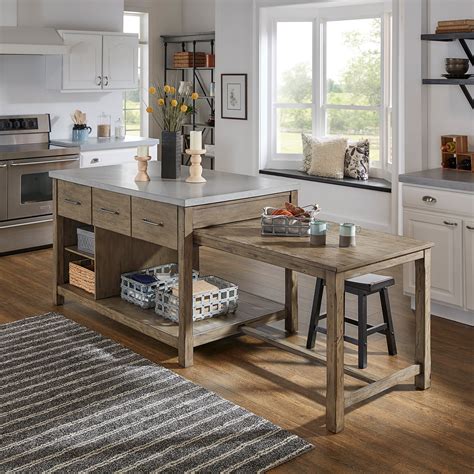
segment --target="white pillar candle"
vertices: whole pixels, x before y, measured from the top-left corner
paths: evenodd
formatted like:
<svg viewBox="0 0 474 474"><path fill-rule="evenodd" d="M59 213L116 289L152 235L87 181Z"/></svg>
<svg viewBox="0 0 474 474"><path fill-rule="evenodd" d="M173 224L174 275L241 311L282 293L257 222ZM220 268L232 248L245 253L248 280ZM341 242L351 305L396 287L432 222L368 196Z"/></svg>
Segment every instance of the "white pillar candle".
<svg viewBox="0 0 474 474"><path fill-rule="evenodd" d="M142 157L150 156L149 155L149 146L138 146L137 151L137 156Z"/></svg>
<svg viewBox="0 0 474 474"><path fill-rule="evenodd" d="M202 131L191 131L190 134L190 150L194 150L194 151L198 150L202 150Z"/></svg>

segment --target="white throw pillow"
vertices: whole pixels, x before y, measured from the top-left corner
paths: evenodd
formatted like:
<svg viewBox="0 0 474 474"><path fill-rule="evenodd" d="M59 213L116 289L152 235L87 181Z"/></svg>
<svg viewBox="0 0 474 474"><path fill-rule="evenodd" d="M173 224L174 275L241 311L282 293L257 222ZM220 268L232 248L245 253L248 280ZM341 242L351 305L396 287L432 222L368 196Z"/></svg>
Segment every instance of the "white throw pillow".
<svg viewBox="0 0 474 474"><path fill-rule="evenodd" d="M308 171L309 176L310 175L325 177L330 177L340 179L344 178L344 159L347 146L347 139L343 138L325 139L323 142L313 138L311 167Z"/></svg>

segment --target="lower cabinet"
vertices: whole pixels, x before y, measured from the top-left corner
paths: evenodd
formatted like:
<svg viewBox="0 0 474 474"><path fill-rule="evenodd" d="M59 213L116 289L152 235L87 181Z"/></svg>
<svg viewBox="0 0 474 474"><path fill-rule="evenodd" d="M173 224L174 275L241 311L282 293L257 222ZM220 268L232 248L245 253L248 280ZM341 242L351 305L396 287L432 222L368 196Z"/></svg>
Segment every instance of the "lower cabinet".
<svg viewBox="0 0 474 474"><path fill-rule="evenodd" d="M441 214L434 215L420 211L404 210L404 234L415 239L432 241L435 245L432 251L431 274L432 283L431 290L433 299L442 302L458 306L463 306L463 293L462 256L463 252L462 243L463 224L461 219ZM414 278L414 264L406 265L404 277L405 291L414 294L415 289Z"/></svg>
<svg viewBox="0 0 474 474"><path fill-rule="evenodd" d="M464 220L463 235L465 263L464 271L465 285L465 301L466 309L474 311L474 220Z"/></svg>

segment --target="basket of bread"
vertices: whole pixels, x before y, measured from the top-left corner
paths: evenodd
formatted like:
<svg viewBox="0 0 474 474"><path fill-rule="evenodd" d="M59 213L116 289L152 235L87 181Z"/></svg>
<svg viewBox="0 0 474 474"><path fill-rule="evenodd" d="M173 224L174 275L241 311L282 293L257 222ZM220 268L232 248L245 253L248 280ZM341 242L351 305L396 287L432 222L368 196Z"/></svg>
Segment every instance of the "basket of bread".
<svg viewBox="0 0 474 474"><path fill-rule="evenodd" d="M310 226L310 220L320 212L320 206L317 204L301 207L296 206L286 201L284 208L264 207L261 219L261 223L262 235L285 236L290 236L299 237L308 235Z"/></svg>

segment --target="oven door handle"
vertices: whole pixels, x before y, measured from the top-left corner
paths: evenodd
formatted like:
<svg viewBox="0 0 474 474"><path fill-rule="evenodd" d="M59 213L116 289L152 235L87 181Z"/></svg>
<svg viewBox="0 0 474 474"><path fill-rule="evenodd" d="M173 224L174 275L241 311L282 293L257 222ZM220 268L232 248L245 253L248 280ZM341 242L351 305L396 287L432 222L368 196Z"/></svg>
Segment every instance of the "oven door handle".
<svg viewBox="0 0 474 474"><path fill-rule="evenodd" d="M0 168L6 168L7 166L7 164L0 164Z"/></svg>
<svg viewBox="0 0 474 474"><path fill-rule="evenodd" d="M53 222L53 219L45 219L47 220L43 220L30 222L15 224L10 225L6 226L0 226L0 232L2 229L6 229L19 227L31 225L36 224L46 223Z"/></svg>
<svg viewBox="0 0 474 474"><path fill-rule="evenodd" d="M68 162L72 162L79 161L79 158L73 158L71 159L55 160L38 162L34 162L14 163L10 163L11 166L28 166L33 165L52 164Z"/></svg>

